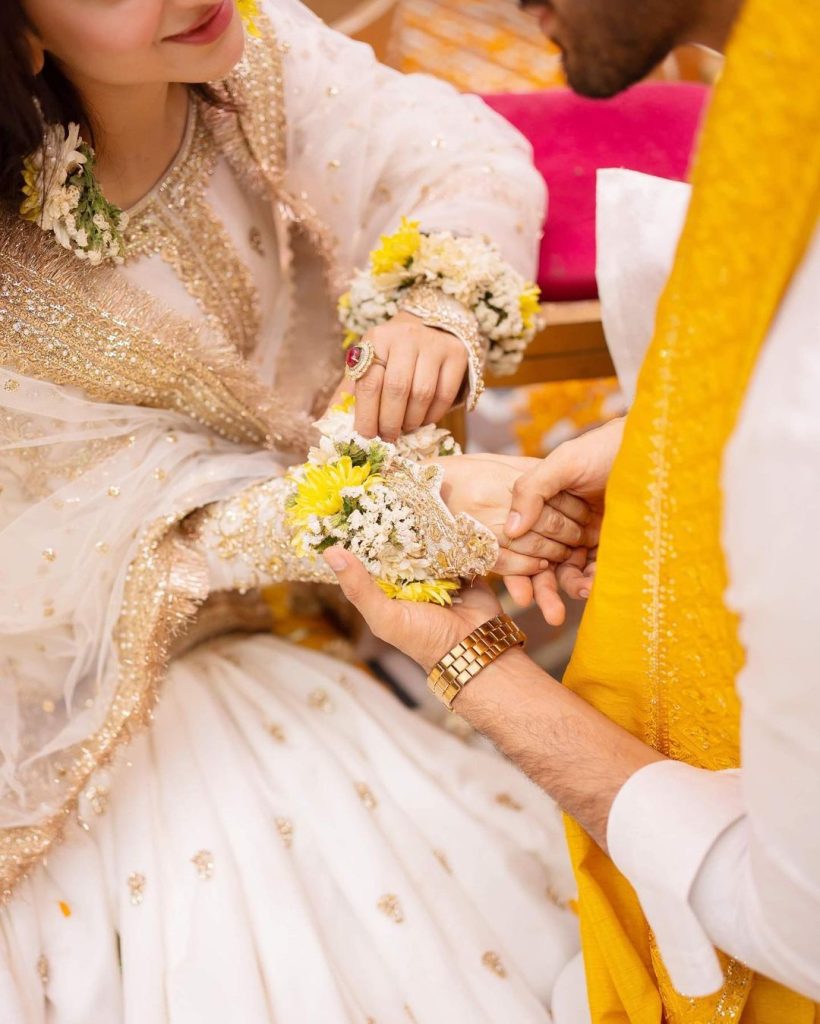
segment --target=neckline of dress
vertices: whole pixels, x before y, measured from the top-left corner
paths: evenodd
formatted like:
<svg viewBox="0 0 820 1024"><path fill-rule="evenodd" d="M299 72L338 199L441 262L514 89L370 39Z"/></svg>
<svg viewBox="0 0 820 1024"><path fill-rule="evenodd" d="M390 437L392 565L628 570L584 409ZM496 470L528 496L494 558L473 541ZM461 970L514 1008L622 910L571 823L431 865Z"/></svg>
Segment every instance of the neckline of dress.
<svg viewBox="0 0 820 1024"><path fill-rule="evenodd" d="M188 107L185 128L182 140L178 149L168 165L159 178L147 193L124 211L130 219L142 212L152 201L170 178L188 159L193 141L197 118L197 105L193 97L190 97Z"/></svg>

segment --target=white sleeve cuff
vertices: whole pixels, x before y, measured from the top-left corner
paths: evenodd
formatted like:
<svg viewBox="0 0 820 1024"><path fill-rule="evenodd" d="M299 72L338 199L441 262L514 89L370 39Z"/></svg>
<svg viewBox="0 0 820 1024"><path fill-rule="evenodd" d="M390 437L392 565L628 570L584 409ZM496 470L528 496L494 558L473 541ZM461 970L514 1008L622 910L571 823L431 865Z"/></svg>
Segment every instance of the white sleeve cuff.
<svg viewBox="0 0 820 1024"><path fill-rule="evenodd" d="M611 859L635 889L674 987L682 994L695 997L709 995L723 985L723 975L712 943L690 904L690 893L700 867L718 837L744 814L740 775L737 771L712 772L668 760L652 763L637 771L617 793L609 815L607 838Z"/></svg>

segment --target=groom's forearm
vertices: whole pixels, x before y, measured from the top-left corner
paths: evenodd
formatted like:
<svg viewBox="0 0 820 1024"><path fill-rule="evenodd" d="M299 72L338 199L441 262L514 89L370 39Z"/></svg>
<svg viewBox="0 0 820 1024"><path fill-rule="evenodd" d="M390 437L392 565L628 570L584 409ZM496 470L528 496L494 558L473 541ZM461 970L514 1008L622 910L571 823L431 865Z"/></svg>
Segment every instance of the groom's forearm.
<svg viewBox="0 0 820 1024"><path fill-rule="evenodd" d="M494 742L496 746L538 784L606 850L606 831L610 808L619 789L636 770L664 757L610 720L543 671L522 651L511 650L485 669L460 692L453 709Z"/></svg>

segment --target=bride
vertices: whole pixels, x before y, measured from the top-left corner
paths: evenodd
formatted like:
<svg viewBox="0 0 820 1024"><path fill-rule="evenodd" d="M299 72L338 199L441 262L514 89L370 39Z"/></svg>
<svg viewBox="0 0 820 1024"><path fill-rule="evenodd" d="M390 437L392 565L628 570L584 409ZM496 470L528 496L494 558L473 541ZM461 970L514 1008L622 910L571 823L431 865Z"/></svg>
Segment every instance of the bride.
<svg viewBox="0 0 820 1024"><path fill-rule="evenodd" d="M546 1022L553 980L578 947L561 831L554 807L503 760L431 727L353 666L272 637L259 613L259 588L273 581L324 578L292 555L282 535L280 479L286 467L305 458L311 419L326 406L344 367L335 305L383 232L412 216L428 232L487 238L523 270L532 259L543 199L523 142L481 105L431 80L402 77L375 64L369 50L330 31L294 1L199 0L6 0L0 13L0 400L0 887L0 1019L3 1024L263 1024L269 1022L466 1024ZM374 330L378 361L356 384L358 428L390 437L433 421L453 404L464 380L475 398L483 359L507 362L515 348L487 334L471 310L428 288Z"/></svg>

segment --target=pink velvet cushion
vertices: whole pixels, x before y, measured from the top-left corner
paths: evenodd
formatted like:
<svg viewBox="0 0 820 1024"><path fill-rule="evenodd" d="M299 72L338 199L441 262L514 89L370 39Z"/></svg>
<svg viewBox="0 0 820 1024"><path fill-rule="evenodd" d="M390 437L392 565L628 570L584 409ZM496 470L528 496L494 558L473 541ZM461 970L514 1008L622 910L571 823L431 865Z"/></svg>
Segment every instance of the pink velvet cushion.
<svg viewBox="0 0 820 1024"><path fill-rule="evenodd" d="M563 88L534 93L483 96L485 101L521 131L533 145L535 162L549 188L549 211L541 246L538 282L546 299L556 301L595 298L595 181L598 168L623 167L677 180L686 179L695 137L709 89L698 84L649 82L641 84L610 100L586 100Z"/></svg>

